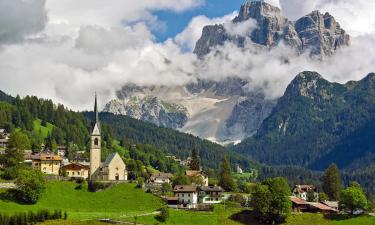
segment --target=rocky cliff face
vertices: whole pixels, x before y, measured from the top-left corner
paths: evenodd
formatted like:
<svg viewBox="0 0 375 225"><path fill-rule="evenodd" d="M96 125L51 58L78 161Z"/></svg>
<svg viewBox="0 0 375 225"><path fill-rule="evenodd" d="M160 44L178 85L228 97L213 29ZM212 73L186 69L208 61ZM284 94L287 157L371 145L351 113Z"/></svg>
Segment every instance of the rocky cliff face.
<svg viewBox="0 0 375 225"><path fill-rule="evenodd" d="M183 106L176 104L166 102L161 100L157 97L153 96L147 96L143 98L133 96L126 99L113 100L107 103L103 111L121 115L126 115L136 119L156 124L156 125L176 129L180 128L184 126L188 119L188 115L186 110Z"/></svg>
<svg viewBox="0 0 375 225"><path fill-rule="evenodd" d="M264 97L261 90L252 90L249 86L249 81L234 77L219 81L207 80L200 80L182 87L142 87L134 85L126 85L118 94L118 100L110 101L104 111L131 116L135 118L196 135L200 137L224 144L234 142L238 142L255 134L264 119L268 117L276 104L276 100L269 100ZM332 16L327 13L324 15L315 11L294 22L290 21L284 17L280 9L266 3L258 1L245 2L241 7L239 14L231 23L236 24L250 20L254 20L258 25L247 32L248 36L242 36L226 30L226 25L221 24L203 27L202 36L196 44L194 53L201 57L209 53L212 48L230 41L241 47L245 47L245 43L249 39L259 47L272 48L282 42L292 47L299 53L310 51L311 55L321 57L328 56L334 53L336 49L349 44L349 37ZM295 84L306 86L294 90L301 90L300 94L314 97L314 91L317 86L315 78L307 83ZM288 122L286 118L280 129L286 132L288 128ZM329 93L325 97L329 97Z"/></svg>
<svg viewBox="0 0 375 225"><path fill-rule="evenodd" d="M242 5L239 15L232 21L234 24L243 22L247 20L252 19L256 21L257 27L250 32L248 37L244 37L236 35L230 35L225 29L224 25L216 25L204 27L201 38L197 42L194 52L201 57L207 54L213 46L222 45L227 41L235 42L239 47L243 47L246 38L250 38L253 43L268 47L272 47L277 45L282 42L294 48L299 53L310 51L311 55L323 57L332 55L336 50L342 46L349 45L350 37L346 33L329 13L323 14L317 11L311 13L294 22L284 17L280 9L264 2L256 1L251 1Z"/></svg>
<svg viewBox="0 0 375 225"><path fill-rule="evenodd" d="M261 123L270 113L276 101L266 100L263 95L249 90L247 81L237 78L228 78L222 81L202 80L189 84L184 87L143 87L132 85L126 85L122 90L118 92L118 99L110 102L106 105L104 111L128 116L162 126L175 129L196 135L200 137L224 144L241 141L243 139L252 135L259 127Z"/></svg>

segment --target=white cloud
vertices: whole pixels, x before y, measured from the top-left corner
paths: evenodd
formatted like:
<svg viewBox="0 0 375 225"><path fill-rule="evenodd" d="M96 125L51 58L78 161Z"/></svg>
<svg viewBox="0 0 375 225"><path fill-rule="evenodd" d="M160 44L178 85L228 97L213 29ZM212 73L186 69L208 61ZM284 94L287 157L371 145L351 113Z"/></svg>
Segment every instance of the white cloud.
<svg viewBox="0 0 375 225"><path fill-rule="evenodd" d="M282 9L284 14L291 20L295 20L309 13L314 10L319 10L323 13L328 12L334 16L340 23L351 35L356 36L368 34L375 34L375 13L374 15L375 7L375 1L367 0L296 0L275 0L274 3L276 5L280 5Z"/></svg>
<svg viewBox="0 0 375 225"><path fill-rule="evenodd" d="M203 27L207 25L223 24L231 21L238 13L239 12L233 12L231 13L219 18L213 18L211 19L205 16L197 16L193 18L185 29L175 37L175 39L176 43L184 49L186 49L192 51L194 48L197 41L201 36Z"/></svg>
<svg viewBox="0 0 375 225"><path fill-rule="evenodd" d="M80 28L79 32L78 37L75 44L77 48L82 49L88 53L103 53L108 54L128 48L134 48L142 46L153 40L153 36L148 29L143 23L139 23L132 27L126 27L106 29L101 27L93 26L84 26Z"/></svg>
<svg viewBox="0 0 375 225"><path fill-rule="evenodd" d="M47 0L47 8L50 14L50 23L55 25L55 27L60 24L69 24L70 29L63 30L70 35L76 31L80 26L99 26L108 28L109 27L117 27L131 22L144 21L150 22L153 25L155 25L156 17L152 15L152 11L157 10L170 10L178 12L194 8L203 4L203 0L136 0L113 0L109 1L97 0Z"/></svg>
<svg viewBox="0 0 375 225"><path fill-rule="evenodd" d="M226 29L236 34L242 34L253 27L251 22L231 26L229 22L236 14L232 13L220 18L211 19L204 16L195 17L182 33L164 43L155 43L151 31L151 23L155 28L160 24L156 17L152 15L152 11L157 9L179 11L193 8L202 3L200 0L143 0L139 1L127 0L113 0L110 4L101 0L47 0L48 17L51 19L43 32L43 22L29 30L22 26L29 21L22 22L26 17L34 24L30 18L47 18L42 0L13 0L25 4L30 2L34 4L27 12L18 8L9 20L0 20L0 28L5 26L7 41L21 40L30 35L38 33L37 37L29 38L21 44L5 45L0 52L0 89L12 94L31 94L55 100L75 109L90 109L92 104L91 97L95 90L100 94L102 104L114 97L116 91L128 82L144 85L182 85L197 78L221 79L236 75L252 81L250 88L263 88L269 98L279 97L295 75L304 70L316 70L332 81L344 82L351 79L358 79L375 70L375 52L374 23L374 3L361 0L356 1L357 5L348 0L321 0L317 8L329 10L346 29L355 33L357 37L353 38L351 47L341 49L337 54L323 62L312 60L306 56L294 56L291 50L283 45L271 50L261 48L248 44L246 49L240 49L228 43L220 48L222 54L211 55L203 62L199 62L194 54L185 50L192 50L201 33L203 26L208 24L225 23ZM310 6L301 4L298 8L307 11ZM4 37L4 31L0 29L0 39ZM6 12L6 8L0 7L0 11ZM10 24L19 24L13 29ZM283 0L291 4L292 0ZM288 11L291 15L297 11ZM9 1L0 0L2 4ZM290 4L282 7L292 7ZM31 12L36 15L30 17ZM289 58L289 63L284 59Z"/></svg>
<svg viewBox="0 0 375 225"><path fill-rule="evenodd" d="M257 23L256 21L252 19L249 19L240 23L234 23L230 21L223 24L226 31L229 34L235 36L249 36L253 30L257 27Z"/></svg>
<svg viewBox="0 0 375 225"><path fill-rule="evenodd" d="M0 13L1 17L0 22L0 43L15 43L23 40L29 36L37 33L43 30L45 26L47 19L47 14L45 8L45 0L0 0Z"/></svg>
<svg viewBox="0 0 375 225"><path fill-rule="evenodd" d="M323 61L311 59L308 54L302 55L297 55L288 47L281 45L273 49L261 48L248 42L245 49L239 48L229 42L223 46L217 47L217 51L212 51L200 65L198 68L198 77L210 79L219 80L229 76L238 76L244 79L251 81L249 87L253 89L262 89L268 98L276 98L281 96L292 79L299 73L306 70L319 72L325 78L329 80L343 83L352 80L359 80L371 72L375 71L375 55L372 53L375 49L375 37L369 36L353 38L351 47L344 48L338 51L334 56Z"/></svg>

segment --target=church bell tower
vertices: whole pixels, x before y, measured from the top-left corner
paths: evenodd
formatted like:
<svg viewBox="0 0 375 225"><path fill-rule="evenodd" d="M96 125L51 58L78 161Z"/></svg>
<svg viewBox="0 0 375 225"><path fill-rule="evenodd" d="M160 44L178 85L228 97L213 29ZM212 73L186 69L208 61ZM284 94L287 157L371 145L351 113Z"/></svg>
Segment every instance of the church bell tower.
<svg viewBox="0 0 375 225"><path fill-rule="evenodd" d="M91 138L90 159L90 180L96 179L95 178L95 176L98 172L101 162L101 142L100 125L98 113L97 102L97 97L95 93L95 103L94 107L95 121L94 127L92 131Z"/></svg>

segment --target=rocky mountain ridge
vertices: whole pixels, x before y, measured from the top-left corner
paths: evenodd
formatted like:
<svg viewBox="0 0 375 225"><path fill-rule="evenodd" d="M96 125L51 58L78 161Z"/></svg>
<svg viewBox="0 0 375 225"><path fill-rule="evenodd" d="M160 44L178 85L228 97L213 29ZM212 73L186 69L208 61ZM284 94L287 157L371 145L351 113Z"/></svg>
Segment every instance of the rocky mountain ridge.
<svg viewBox="0 0 375 225"><path fill-rule="evenodd" d="M266 98L261 90L254 90L248 81L234 76L218 81L204 79L179 87L145 87L129 84L117 93L118 99L110 102L106 105L104 111L128 116L162 126L172 128L223 144L236 143L255 134L263 122L270 114L278 99L271 100ZM284 17L280 9L264 2L256 1L246 2L241 6L239 14L231 23L238 24L250 20L254 20L258 26L248 31L248 36L234 35L227 31L225 25L221 24L203 27L202 36L197 42L194 52L198 57L204 57L214 47L229 41L240 47L245 47L246 42L250 40L258 46L269 48L273 47L282 42L292 47L299 53L310 51L312 56L324 58L330 56L339 48L349 44L350 38L330 14L325 14L315 11L294 22L290 21Z"/></svg>
<svg viewBox="0 0 375 225"><path fill-rule="evenodd" d="M268 47L272 47L277 45L281 42L292 47L299 53L303 53L309 51L312 56L316 56L323 57L332 55L339 47L349 45L350 41L350 36L340 26L333 16L328 13L322 14L318 11L314 11L296 21L289 21L282 13L280 9L262 1L247 1L242 5L238 16L233 19L232 24L241 23L251 19L256 21L257 27L251 31L247 36L237 35L232 35L227 32L224 25L212 25L204 27L201 38L198 41L194 50L194 53L201 57L209 53L212 48L216 46L221 45L228 41L236 43L238 47L243 47L246 39L249 38L253 43Z"/></svg>

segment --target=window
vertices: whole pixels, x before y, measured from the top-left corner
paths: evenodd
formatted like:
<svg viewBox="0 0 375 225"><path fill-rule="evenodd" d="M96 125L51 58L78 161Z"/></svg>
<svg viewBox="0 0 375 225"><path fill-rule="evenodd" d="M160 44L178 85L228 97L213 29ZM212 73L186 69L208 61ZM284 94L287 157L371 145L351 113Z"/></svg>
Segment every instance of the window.
<svg viewBox="0 0 375 225"><path fill-rule="evenodd" d="M72 172L72 175L75 175L75 172Z"/></svg>
<svg viewBox="0 0 375 225"><path fill-rule="evenodd" d="M77 175L80 175L80 172L77 172Z"/></svg>
<svg viewBox="0 0 375 225"><path fill-rule="evenodd" d="M69 172L65 172L67 173L68 176L69 174Z"/></svg>
<svg viewBox="0 0 375 225"><path fill-rule="evenodd" d="M95 138L94 143L95 146L98 146L99 142L99 139L97 138Z"/></svg>

